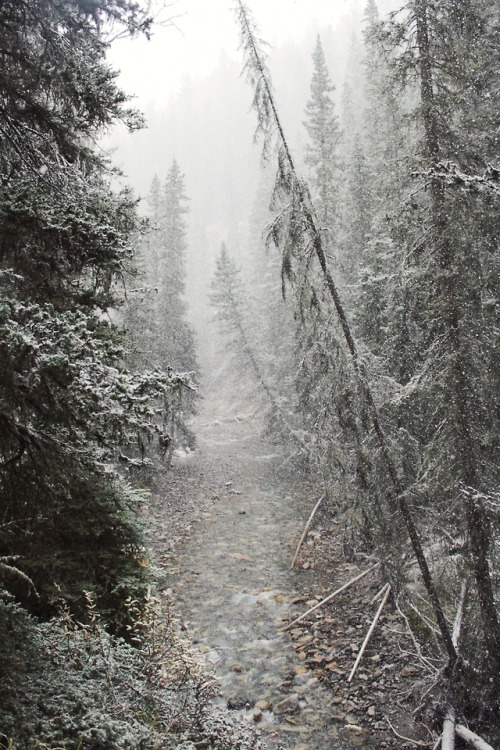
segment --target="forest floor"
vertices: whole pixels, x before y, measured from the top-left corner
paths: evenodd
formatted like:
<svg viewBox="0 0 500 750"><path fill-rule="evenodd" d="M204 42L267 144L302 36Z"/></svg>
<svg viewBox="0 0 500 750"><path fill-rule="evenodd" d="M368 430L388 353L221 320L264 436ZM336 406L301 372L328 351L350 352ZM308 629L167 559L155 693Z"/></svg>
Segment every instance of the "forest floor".
<svg viewBox="0 0 500 750"><path fill-rule="evenodd" d="M352 682L347 682L353 663L380 602L371 601L384 583L376 570L295 626L287 627L296 617L371 565L371 561L352 552L347 559L342 530L329 515L318 514L292 571L291 562L306 521L321 492L293 473L285 457L261 438L261 425L256 415L205 402L192 426L198 438L196 451L176 455L172 467L158 482L149 508L151 557L161 593L182 616L182 626L207 670L214 673L220 687L217 702L261 729L268 748L284 747L299 750L318 750L322 748L408 748L435 744L427 729L413 718L415 695L424 693L430 676L423 672L403 619L388 602Z"/></svg>

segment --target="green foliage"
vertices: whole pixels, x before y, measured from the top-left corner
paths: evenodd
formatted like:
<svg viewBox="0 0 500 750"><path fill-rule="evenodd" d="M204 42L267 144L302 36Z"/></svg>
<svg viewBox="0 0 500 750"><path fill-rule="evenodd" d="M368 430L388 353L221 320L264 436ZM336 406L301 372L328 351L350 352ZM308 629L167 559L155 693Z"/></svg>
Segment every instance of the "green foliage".
<svg viewBox="0 0 500 750"><path fill-rule="evenodd" d="M136 368L153 365L165 369L169 367L178 372L194 372L197 368L194 333L187 319L187 304L185 298L186 268L186 255L187 249L185 216L188 211L183 176L175 159L168 172L163 188L157 176L153 180L148 201L151 213L151 222L149 230L142 238L138 247L132 288L127 291L127 303L125 307L125 324L129 333L132 349L127 360Z"/></svg>
<svg viewBox="0 0 500 750"><path fill-rule="evenodd" d="M0 747L15 750L53 749L112 750L193 747L198 746L224 748L258 749L260 745L251 731L233 725L228 719L210 712L208 705L213 693L213 682L204 675L186 644L176 633L176 623L155 599L149 598L144 606L128 599L133 646L108 634L103 628L91 598L87 597L87 608L83 624L76 626L65 608L50 623L39 624L6 597L0 599L0 625L3 635L0 651L0 671L3 676L0 686Z"/></svg>
<svg viewBox="0 0 500 750"><path fill-rule="evenodd" d="M93 591L112 628L124 631L126 596L144 589L140 529L135 516L141 493L130 488L112 467L116 460L143 465L146 445L154 440L164 445L168 438L168 422L181 390L192 388L188 378L156 370L132 373L125 368L124 336L111 321L119 304L118 285L132 260L132 238L144 228L135 211L136 202L127 191L116 193L111 189L112 170L94 146L103 129L119 119L134 129L141 120L128 106L105 59L107 33L149 31L150 19L137 4L123 0L57 3L50 0L6 2L0 6L0 101L2 137L0 143L0 369L0 556L15 560L8 570L3 567L4 582L28 608L43 614L50 614L56 592L62 592L80 613L83 587ZM125 454L140 454L137 462ZM26 585L26 573L35 586Z"/></svg>

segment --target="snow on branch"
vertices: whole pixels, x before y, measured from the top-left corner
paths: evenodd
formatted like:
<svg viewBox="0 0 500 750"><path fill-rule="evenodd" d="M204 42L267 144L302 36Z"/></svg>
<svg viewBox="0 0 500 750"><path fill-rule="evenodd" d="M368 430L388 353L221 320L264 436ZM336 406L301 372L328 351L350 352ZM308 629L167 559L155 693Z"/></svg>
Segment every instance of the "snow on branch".
<svg viewBox="0 0 500 750"><path fill-rule="evenodd" d="M432 180L438 179L447 185L464 189L481 192L500 197L500 169L496 168L490 164L482 175L470 175L460 170L454 162L448 161L436 163L436 166L424 172L413 172L411 176L418 177L426 177Z"/></svg>

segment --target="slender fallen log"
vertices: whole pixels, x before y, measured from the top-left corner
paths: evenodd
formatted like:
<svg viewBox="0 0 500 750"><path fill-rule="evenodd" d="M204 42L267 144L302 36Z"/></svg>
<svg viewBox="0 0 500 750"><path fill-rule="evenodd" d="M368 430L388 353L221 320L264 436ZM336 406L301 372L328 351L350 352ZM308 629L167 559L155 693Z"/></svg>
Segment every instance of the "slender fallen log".
<svg viewBox="0 0 500 750"><path fill-rule="evenodd" d="M433 746L432 750L438 750L438 749L440 746L442 737L440 735Z"/></svg>
<svg viewBox="0 0 500 750"><path fill-rule="evenodd" d="M455 731L458 736L470 745L477 750L495 750L492 746L476 734L464 726L459 724L455 725Z"/></svg>
<svg viewBox="0 0 500 750"><path fill-rule="evenodd" d="M444 721L441 742L441 750L454 750L455 746L455 727L456 717L454 708L449 708L446 713Z"/></svg>
<svg viewBox="0 0 500 750"><path fill-rule="evenodd" d="M386 582L383 587L377 592L373 598L370 603L370 605L375 603L385 592L388 586L390 585Z"/></svg>
<svg viewBox="0 0 500 750"><path fill-rule="evenodd" d="M302 545L312 522L316 513L326 496L322 495L317 502L310 515L308 520L306 524L302 535L296 549L294 557L291 564L291 569L293 569L295 563Z"/></svg>
<svg viewBox="0 0 500 750"><path fill-rule="evenodd" d="M391 586L387 584L387 588L383 598L375 616L366 635L350 674L348 678L348 683L350 683L353 678L368 644L382 613L384 607L391 592Z"/></svg>
<svg viewBox="0 0 500 750"><path fill-rule="evenodd" d="M372 571L380 565L379 561L349 581L317 604L305 612L283 628L288 629L305 618L307 616L318 609L338 595Z"/></svg>

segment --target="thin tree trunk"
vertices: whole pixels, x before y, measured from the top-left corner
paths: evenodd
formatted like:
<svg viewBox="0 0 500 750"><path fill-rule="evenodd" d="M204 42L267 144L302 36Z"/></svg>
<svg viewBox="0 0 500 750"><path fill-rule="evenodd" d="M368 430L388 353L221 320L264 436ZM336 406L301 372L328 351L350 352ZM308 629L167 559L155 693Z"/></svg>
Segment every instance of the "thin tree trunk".
<svg viewBox="0 0 500 750"><path fill-rule="evenodd" d="M317 502L312 511L308 519L301 537L297 545L296 549L291 565L292 570L297 559L300 549L316 513L324 499L325 499L326 495L322 495Z"/></svg>

